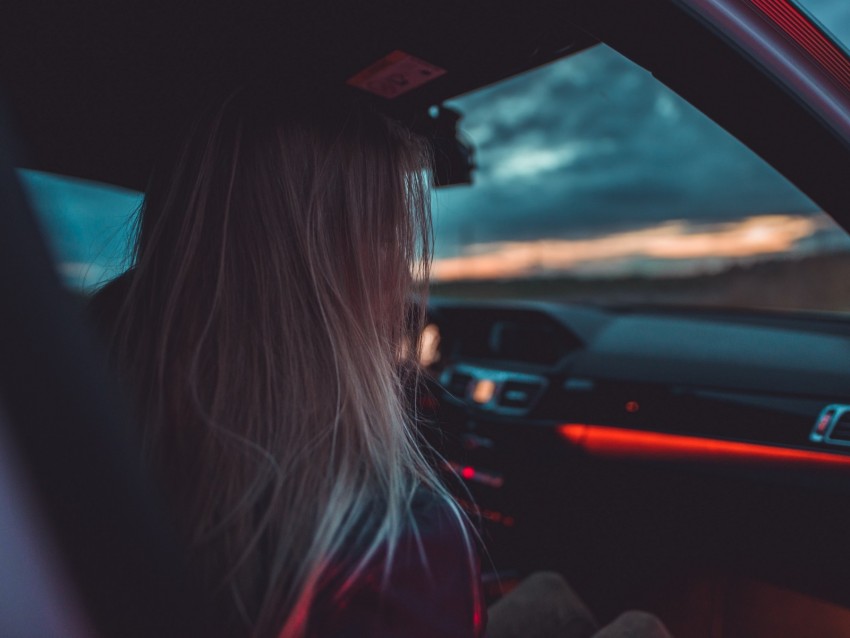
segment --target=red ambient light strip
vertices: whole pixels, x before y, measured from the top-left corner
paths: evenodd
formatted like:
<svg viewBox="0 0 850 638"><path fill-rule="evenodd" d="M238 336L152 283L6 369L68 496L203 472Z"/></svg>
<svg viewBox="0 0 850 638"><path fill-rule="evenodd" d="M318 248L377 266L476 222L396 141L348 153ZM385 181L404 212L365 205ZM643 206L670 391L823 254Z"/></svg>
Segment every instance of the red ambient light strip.
<svg viewBox="0 0 850 638"><path fill-rule="evenodd" d="M729 441L691 436L633 430L622 428L581 424L565 424L558 427L560 435L592 456L610 458L679 461L693 461L769 465L788 467L850 470L850 456L767 445Z"/></svg>
<svg viewBox="0 0 850 638"><path fill-rule="evenodd" d="M792 5L785 0L748 0L776 25L814 60L824 68L846 91L850 92L850 63L845 54L828 39L823 33Z"/></svg>

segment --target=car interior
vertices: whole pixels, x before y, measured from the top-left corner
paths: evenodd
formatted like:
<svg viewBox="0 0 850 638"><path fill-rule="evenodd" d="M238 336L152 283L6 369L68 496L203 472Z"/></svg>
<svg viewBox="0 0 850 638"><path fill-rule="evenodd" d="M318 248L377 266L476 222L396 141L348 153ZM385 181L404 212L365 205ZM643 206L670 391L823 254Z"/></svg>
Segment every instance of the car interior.
<svg viewBox="0 0 850 638"><path fill-rule="evenodd" d="M601 0L396 3L312 2L16 3L0 26L0 297L0 565L0 633L7 636L214 636L214 623L180 564L180 545L165 522L155 488L138 463L123 391L105 369L103 353L82 309L88 293L69 293L31 196L21 184L23 171L64 176L142 193L155 156L205 101L254 77L275 78L285 90L333 96L354 93L433 140L436 182L448 192L472 182L485 159L464 129L463 96L604 47L631 62L749 148L845 230L850 229L850 57L813 17L788 0ZM484 579L491 602L535 570L560 571L603 623L629 608L651 611L679 638L850 636L850 514L842 501L850 495L850 322L846 313L655 303L606 304L495 295L471 298L437 281L427 308L427 324L419 345L426 386L416 399L423 431L458 498L482 530Z"/></svg>

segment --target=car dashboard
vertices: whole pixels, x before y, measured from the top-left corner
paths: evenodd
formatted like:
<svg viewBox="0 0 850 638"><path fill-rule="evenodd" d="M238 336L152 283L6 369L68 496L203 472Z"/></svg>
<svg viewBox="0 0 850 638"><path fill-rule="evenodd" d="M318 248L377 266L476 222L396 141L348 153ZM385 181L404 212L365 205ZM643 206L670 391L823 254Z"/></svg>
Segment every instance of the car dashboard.
<svg viewBox="0 0 850 638"><path fill-rule="evenodd" d="M439 335L439 344L430 358L429 375L472 418L533 423L575 423L686 435L841 454L850 441L842 439L839 423L825 423L820 418L829 407L834 412L850 399L850 325L837 317L708 311L669 308L613 309L543 303L477 304L436 301L431 306L429 330Z"/></svg>
<svg viewBox="0 0 850 638"><path fill-rule="evenodd" d="M571 576L596 605L654 605L656 601L632 597L635 591L649 591L646 573L653 572L670 603L669 582L720 568L765 579L847 605L850 594L833 585L850 567L842 558L844 539L833 519L841 515L835 505L850 489L850 420L844 410L850 399L850 325L837 316L651 307L610 308L539 302L473 302L436 298L430 305L423 350L430 390L418 397L427 439L434 445L460 500L478 523L495 570L555 568ZM615 580L622 584L622 598L613 593Z"/></svg>

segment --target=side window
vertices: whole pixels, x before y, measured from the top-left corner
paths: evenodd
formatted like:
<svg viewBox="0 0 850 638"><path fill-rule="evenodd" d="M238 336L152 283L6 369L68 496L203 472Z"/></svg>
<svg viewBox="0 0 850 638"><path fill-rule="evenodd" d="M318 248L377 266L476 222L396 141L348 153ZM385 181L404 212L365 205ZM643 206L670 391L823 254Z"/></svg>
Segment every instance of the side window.
<svg viewBox="0 0 850 638"><path fill-rule="evenodd" d="M29 170L19 170L18 175L41 224L53 253L59 273L72 291L88 292L122 272L130 265L133 223L142 199L140 193L98 183Z"/></svg>

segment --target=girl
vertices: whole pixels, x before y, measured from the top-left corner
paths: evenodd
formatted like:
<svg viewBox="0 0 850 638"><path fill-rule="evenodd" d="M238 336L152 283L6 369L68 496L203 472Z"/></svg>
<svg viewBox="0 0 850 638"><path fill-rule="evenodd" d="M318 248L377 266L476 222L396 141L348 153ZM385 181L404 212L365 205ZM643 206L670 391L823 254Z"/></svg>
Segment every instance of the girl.
<svg viewBox="0 0 850 638"><path fill-rule="evenodd" d="M415 351L424 305L411 303L413 293L424 294L430 258L429 153L422 141L393 121L356 104L285 102L270 91L242 90L197 120L186 137L153 175L142 207L133 269L97 294L93 311L109 335L113 356L134 390L147 456L161 477L178 526L192 550L189 559L224 618L225 635L288 638L331 635L478 636L484 632L475 551L462 515L422 452L406 400L416 382Z"/></svg>

